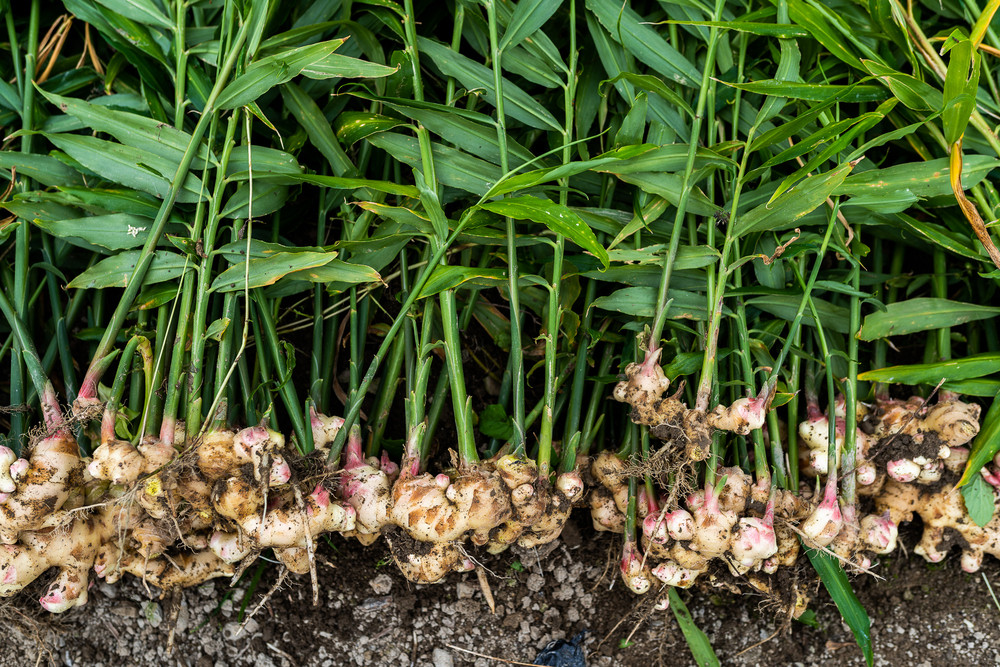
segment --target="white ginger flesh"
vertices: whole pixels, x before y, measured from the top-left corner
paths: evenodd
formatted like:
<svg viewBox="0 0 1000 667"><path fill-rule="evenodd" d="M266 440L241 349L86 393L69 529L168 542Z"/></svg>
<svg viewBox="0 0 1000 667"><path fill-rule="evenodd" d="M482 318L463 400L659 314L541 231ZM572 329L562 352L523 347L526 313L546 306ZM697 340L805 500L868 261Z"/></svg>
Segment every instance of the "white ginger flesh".
<svg viewBox="0 0 1000 667"><path fill-rule="evenodd" d="M60 510L74 489L82 484L82 473L83 466L76 441L64 430L45 438L34 445L24 465L16 461L8 467L15 487L0 506L0 544L15 544L20 533L42 527L52 514Z"/></svg>
<svg viewBox="0 0 1000 667"><path fill-rule="evenodd" d="M645 558L635 542L627 540L624 545L620 568L623 581L627 587L635 593L642 594L648 592L652 584L652 574Z"/></svg>
<svg viewBox="0 0 1000 667"><path fill-rule="evenodd" d="M953 488L963 465L957 465L948 458L945 463L957 472L951 472L946 483L932 487L902 483L890 478L875 499L877 511L882 515L878 520L892 525L892 529L887 527L882 530L891 534L886 537L895 543L895 525L912 520L914 515L919 515L923 522L923 535L913 551L930 562L939 562L944 559L952 546L958 546L962 552L961 566L967 573L979 570L984 553L1000 558L1000 502L994 489L994 517L983 527L976 525L967 512L960 490ZM963 447L952 450L954 457L964 464L968 454Z"/></svg>
<svg viewBox="0 0 1000 667"><path fill-rule="evenodd" d="M79 514L65 518L69 524L42 530L22 532L17 545L0 545L0 598L16 594L51 567L59 568L56 577L39 602L49 612L60 613L86 603L89 583L89 571L94 563L101 545L111 535L111 522L107 510L90 516Z"/></svg>
<svg viewBox="0 0 1000 667"><path fill-rule="evenodd" d="M384 533L394 560L406 578L415 583L429 584L438 582L451 572L466 572L475 569L475 565L458 545L448 542L429 543L415 540L398 528L388 527Z"/></svg>
<svg viewBox="0 0 1000 667"><path fill-rule="evenodd" d="M355 532L360 536L377 536L388 520L388 507L391 497L391 483L388 475L380 468L372 465L363 457L360 430L356 425L351 430L348 440L339 491L342 499L356 510Z"/></svg>
<svg viewBox="0 0 1000 667"><path fill-rule="evenodd" d="M97 479L108 480L115 484L127 484L137 481L140 476L152 473L172 460L176 452L173 446L150 438L137 448L127 441L113 439L103 443L94 451L92 460L87 467L89 474Z"/></svg>
<svg viewBox="0 0 1000 667"><path fill-rule="evenodd" d="M619 533L624 530L625 514L618 509L614 496L602 486L591 490L589 497L592 518L594 529L598 531Z"/></svg>
<svg viewBox="0 0 1000 667"><path fill-rule="evenodd" d="M446 474L432 475L428 473L419 474L420 462L417 446L421 429L416 428L408 440L398 478L392 488L392 501L389 511L390 521L404 530L415 540L436 543L460 540L468 533L473 533L473 540L478 544L486 544L490 531L508 520L512 513L509 494L499 474L485 465L467 465L458 470L454 479Z"/></svg>
<svg viewBox="0 0 1000 667"><path fill-rule="evenodd" d="M706 485L702 503L699 497L691 508L695 523L695 535L692 545L693 549L705 558L710 559L722 555L728 548L732 530L737 521L738 517L734 511L720 509L719 498L711 486Z"/></svg>
<svg viewBox="0 0 1000 667"><path fill-rule="evenodd" d="M237 500L249 487L244 480L232 478L218 484L214 495L215 511L237 524L239 538L248 542L248 546L235 552L231 548L231 543L223 532L212 536L211 547L221 559L233 562L240 559L235 554L271 547L306 547L310 541L324 532L354 530L356 511L353 507L332 501L329 492L319 484L303 501L304 507L299 507L290 493L279 498L264 512L261 496L253 497L244 496L243 503Z"/></svg>
<svg viewBox="0 0 1000 667"><path fill-rule="evenodd" d="M250 463L255 480L259 481L267 475L270 486L276 486L289 482L290 470L282 454L285 446L284 435L260 426L243 429L235 433L224 430L207 433L197 447L198 467L207 480L211 482L233 474L235 470L245 464Z"/></svg>

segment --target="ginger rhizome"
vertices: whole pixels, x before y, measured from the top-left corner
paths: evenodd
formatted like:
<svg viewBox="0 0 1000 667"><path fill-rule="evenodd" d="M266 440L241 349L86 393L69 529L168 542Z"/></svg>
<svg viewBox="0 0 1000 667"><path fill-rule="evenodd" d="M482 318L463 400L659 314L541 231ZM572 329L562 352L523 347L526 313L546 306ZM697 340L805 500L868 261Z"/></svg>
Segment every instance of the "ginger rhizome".
<svg viewBox="0 0 1000 667"><path fill-rule="evenodd" d="M685 451L689 459L696 461L704 460L708 456L713 432L717 430L744 435L763 426L769 402L767 390L762 391L760 396L739 399L729 406L718 406L709 412L689 408L679 399L680 390L674 395L663 397L671 384L659 364L662 347L647 353L642 363L631 363L626 367L623 380L615 386L613 395L615 400L629 404L631 408L630 418L634 423L649 426L651 435L662 440L678 443Z"/></svg>
<svg viewBox="0 0 1000 667"><path fill-rule="evenodd" d="M13 595L54 566L58 571L39 603L50 612L62 612L85 603L92 575L113 583L126 572L162 589L193 585L214 577L229 577L267 548L293 573L310 572L321 534L337 532L368 545L383 536L404 576L417 583L430 583L477 567L472 549L498 554L513 546L530 549L558 539L575 506L589 506L595 530L624 534L620 565L623 582L638 594L666 586L690 587L700 580L732 587L718 576L723 571L768 596L781 587L774 578L780 568L795 566L801 543L835 553L850 570L865 571L898 545L898 525L920 515L925 531L914 552L936 562L956 543L962 550L962 568L978 570L984 554L1000 555L1000 517L983 528L970 521L960 493L953 488L969 456L966 446L979 431L979 407L950 397L929 406L919 399L879 401L857 409L855 470L861 498L848 503L840 493L846 458L841 456L847 427L842 399L833 414L836 459L830 459L830 420L812 403L800 428L805 469L817 476L815 490L806 482L800 490L781 489L758 470L756 480L738 467L720 467L702 483L691 484L700 455L693 451L710 443L712 430L745 434L763 425L768 393L703 412L688 409L674 396L663 397L669 386L655 352L629 367L614 396L631 405L631 418L683 445L665 489L628 483L641 467L609 450L577 458L577 469L545 476L523 453L501 453L481 461L459 460L437 475L424 470L423 424L411 429L398 467L386 454L365 457L359 427L352 427L341 456L329 459L330 445L344 426L343 418L310 415L316 454L304 458L278 433L263 426L210 432L188 442L181 423L170 443L148 435L135 446L102 428L102 441L90 459L82 458L68 430L56 428L21 457L0 446L0 596ZM986 466L980 474L993 487L1000 488L1000 461ZM809 597L799 588L788 602L796 615L804 610ZM698 490L678 494L673 487L684 479Z"/></svg>

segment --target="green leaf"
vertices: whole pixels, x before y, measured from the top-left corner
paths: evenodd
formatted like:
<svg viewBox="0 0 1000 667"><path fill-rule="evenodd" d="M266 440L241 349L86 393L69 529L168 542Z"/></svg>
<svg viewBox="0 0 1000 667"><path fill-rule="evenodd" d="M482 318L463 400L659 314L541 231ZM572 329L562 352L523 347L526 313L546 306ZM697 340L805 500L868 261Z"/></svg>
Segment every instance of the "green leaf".
<svg viewBox="0 0 1000 667"><path fill-rule="evenodd" d="M454 107L425 103L420 104L383 100L384 104L418 122L432 132L440 136L447 142L471 154L496 164L500 164L500 152L495 124L489 116L472 112L457 114ZM534 159L533 154L508 136L507 143L509 166L515 168L526 162Z"/></svg>
<svg viewBox="0 0 1000 667"><path fill-rule="evenodd" d="M491 197L532 188L542 184L581 173L588 170L598 170L599 167L638 156L655 148L650 144L643 144L638 146L627 146L608 152L590 160L570 162L556 167L539 169L512 176L496 184L487 192L486 196Z"/></svg>
<svg viewBox="0 0 1000 667"><path fill-rule="evenodd" d="M98 132L104 132L111 135L122 144L156 155L173 164L178 164L187 151L192 139L190 134L145 116L123 111L119 111L78 99L56 95L39 88L39 92L65 113L78 119L87 127ZM215 156L210 155L204 142L200 142L191 165L191 170L202 170L206 161L216 162Z"/></svg>
<svg viewBox="0 0 1000 667"><path fill-rule="evenodd" d="M889 195L894 192L909 192L921 198L952 195L951 185L950 187L948 157L926 161L897 164L890 167L869 170L850 175L833 191L833 195ZM963 187L967 189L979 184L994 169L1000 166L1000 161L987 155L972 154L963 156L963 168L962 179Z"/></svg>
<svg viewBox="0 0 1000 667"><path fill-rule="evenodd" d="M388 76L398 71L399 67L392 67L339 54L331 54L318 61L306 66L301 70L301 74L307 78L320 80L338 77L343 78L379 78Z"/></svg>
<svg viewBox="0 0 1000 667"><path fill-rule="evenodd" d="M508 280L507 271L500 269L443 265L435 267L420 293L420 298L428 298L448 289L456 289L461 287L478 288L500 287L505 286Z"/></svg>
<svg viewBox="0 0 1000 667"><path fill-rule="evenodd" d="M796 25L790 24L764 23L741 21L691 21L669 20L661 23L670 24L715 27L762 36L775 37L784 39L809 37L810 33Z"/></svg>
<svg viewBox="0 0 1000 667"><path fill-rule="evenodd" d="M336 118L336 137L346 145L351 146L361 140L378 133L385 132L397 127L406 125L405 121L384 115L364 112L344 112Z"/></svg>
<svg viewBox="0 0 1000 667"><path fill-rule="evenodd" d="M288 199L289 191L286 186L269 179L256 179L252 189L247 183L243 183L229 199L225 202L219 215L224 218L251 218L250 194L252 190L253 199L252 204L252 217L267 215L280 209Z"/></svg>
<svg viewBox="0 0 1000 667"><path fill-rule="evenodd" d="M116 13L141 23L167 29L174 29L174 24L155 4L152 0L96 0L103 6Z"/></svg>
<svg viewBox="0 0 1000 667"><path fill-rule="evenodd" d="M678 206L683 188L683 178L681 174L653 171L615 174L623 181L637 186L644 191L661 197L674 206ZM691 188L687 203L687 212L700 216L712 216L720 210L701 190L689 184Z"/></svg>
<svg viewBox="0 0 1000 667"><path fill-rule="evenodd" d="M513 435L513 425L512 418L508 416L502 406L498 404L490 404L483 409L478 416L478 429L484 436L494 438L503 441L509 440Z"/></svg>
<svg viewBox="0 0 1000 667"><path fill-rule="evenodd" d="M916 364L895 366L864 372L858 375L858 380L865 381L906 384L910 385L923 384L935 385L942 380L952 381L983 377L1000 371L1000 353L987 353L964 358L925 364Z"/></svg>
<svg viewBox="0 0 1000 667"><path fill-rule="evenodd" d="M789 14L792 22L805 29L833 55L849 65L858 69L863 69L859 58L849 47L845 38L834 27L818 9L800 0L789 0L788 4Z"/></svg>
<svg viewBox="0 0 1000 667"><path fill-rule="evenodd" d="M251 63L243 74L237 77L226 86L220 94L217 104L218 109L229 109L249 104L276 85L286 83L309 67L318 63L338 49L346 39L342 38L287 50Z"/></svg>
<svg viewBox="0 0 1000 667"><path fill-rule="evenodd" d="M993 518L996 507L995 490L980 474L976 474L960 489L967 512L974 523L981 527L985 527Z"/></svg>
<svg viewBox="0 0 1000 667"><path fill-rule="evenodd" d="M789 322L793 321L801 301L801 295L791 294L777 294L753 298L746 301L746 305L757 308ZM849 326L850 319L848 309L834 304L814 296L810 297L821 319L824 329L846 334L850 333ZM816 323L808 308L803 314L801 324L815 327Z"/></svg>
<svg viewBox="0 0 1000 667"><path fill-rule="evenodd" d="M338 141L331 127L316 102L295 83L289 82L282 86L281 91L284 104L292 114L300 127L305 130L311 142L327 160L335 176L343 176L356 169Z"/></svg>
<svg viewBox="0 0 1000 667"><path fill-rule="evenodd" d="M139 247L145 243L152 221L147 217L124 213L110 214L80 218L55 220L37 219L33 221L37 226L53 236L71 241L78 240L85 242L86 246L97 246L113 251ZM184 228L176 224L166 227L166 233L171 234L184 233Z"/></svg>
<svg viewBox="0 0 1000 667"><path fill-rule="evenodd" d="M685 86L696 87L701 84L701 72L653 28L645 23L644 19L632 9L628 3L623 4L614 0L587 0L586 6L598 19L611 36L641 61L663 76Z"/></svg>
<svg viewBox="0 0 1000 667"><path fill-rule="evenodd" d="M884 85L908 108L916 110L937 110L943 107L943 97L941 91L911 75L903 74L872 60L862 59L862 64L871 74L876 76L878 81Z"/></svg>
<svg viewBox="0 0 1000 667"><path fill-rule="evenodd" d="M293 184L306 183L327 188L349 190L349 191L365 189L403 197L417 198L419 194L418 190L412 186L392 182L358 178L351 178L310 174L284 174L282 175L268 176L258 180L282 184Z"/></svg>
<svg viewBox="0 0 1000 667"><path fill-rule="evenodd" d="M223 317L213 321L206 329L203 336L206 340L209 339L220 341L231 321L230 318Z"/></svg>
<svg viewBox="0 0 1000 667"><path fill-rule="evenodd" d="M718 667L720 663L705 633L697 627L690 613L677 592L676 587L670 586L668 592L670 606L698 667Z"/></svg>
<svg viewBox="0 0 1000 667"><path fill-rule="evenodd" d="M516 6L502 38L499 43L499 50L503 51L509 46L515 46L541 28L544 24L558 9L562 3L561 0L520 0Z"/></svg>
<svg viewBox="0 0 1000 667"><path fill-rule="evenodd" d="M809 560L820 576L821 580L840 612L843 619L851 629L869 667L873 665L873 649L871 639L871 624L867 612L854 593L846 574L836 558L824 552L803 545Z"/></svg>
<svg viewBox="0 0 1000 667"><path fill-rule="evenodd" d="M530 220L544 225L557 234L565 237L596 256L607 269L609 262L607 251L598 241L592 229L585 223L581 217L568 207L550 200L527 196L523 196L485 203L480 207L503 216L519 219Z"/></svg>
<svg viewBox="0 0 1000 667"><path fill-rule="evenodd" d="M958 302L939 298L915 298L888 304L886 312L878 311L866 316L858 336L860 340L871 341L881 338L955 326L972 321L992 318L1000 312L1000 307Z"/></svg>
<svg viewBox="0 0 1000 667"><path fill-rule="evenodd" d="M739 236L744 236L749 233L793 228L797 220L820 206L843 182L854 166L852 163L846 163L822 174L807 177L792 188L784 192L772 202L762 204L746 213L739 215L735 221L735 233Z"/></svg>
<svg viewBox="0 0 1000 667"><path fill-rule="evenodd" d="M995 395L989 410L983 419L980 432L972 442L969 459L962 477L957 486L967 485L974 478L982 479L978 473L985 464L991 461L1000 449L1000 391ZM980 526L985 525L977 521Z"/></svg>
<svg viewBox="0 0 1000 667"><path fill-rule="evenodd" d="M31 178L46 186L82 185L84 181L80 174L74 169L57 159L47 155L32 154L9 151L0 151L0 168L5 170L14 169L17 175ZM9 181L10 173L0 172Z"/></svg>
<svg viewBox="0 0 1000 667"><path fill-rule="evenodd" d="M650 318L655 315L658 288L647 286L638 286L619 289L609 295L594 299L593 306L633 316ZM705 322L708 318L705 296L693 292L670 289L667 295L671 302L668 317L672 319L688 319ZM726 316L732 313L727 307L722 311Z"/></svg>
<svg viewBox="0 0 1000 667"><path fill-rule="evenodd" d="M949 146L961 139L976 107L976 99L980 75L980 53L973 45L970 39L963 39L949 50L949 61L943 93L942 122L946 140Z"/></svg>
<svg viewBox="0 0 1000 667"><path fill-rule="evenodd" d="M480 91L484 99L495 108L497 100L492 69L459 54L447 46L423 37L418 37L418 47L445 75L453 77L470 91ZM544 106L518 86L508 80L502 80L505 113L512 118L537 129L561 131L562 126Z"/></svg>
<svg viewBox="0 0 1000 667"><path fill-rule="evenodd" d="M297 272L323 266L331 261L337 256L337 252L278 252L267 257L249 259L249 269L245 263L238 263L223 271L212 283L209 291L229 292L262 287L273 284L285 276Z"/></svg>
<svg viewBox="0 0 1000 667"><path fill-rule="evenodd" d="M896 214L882 219L890 224L911 232L926 241L959 255L970 259L987 261L986 257L971 246L971 240L940 225L924 220L919 220L903 213Z"/></svg>
<svg viewBox="0 0 1000 667"><path fill-rule="evenodd" d="M668 144L644 151L633 157L625 157L623 148L620 159L593 167L594 171L612 173L617 175L642 172L680 172L686 168L690 147L686 144ZM699 170L712 165L736 171L737 166L734 161L721 155L710 149L700 147L696 149L694 169ZM638 149L648 144L633 147Z"/></svg>
<svg viewBox="0 0 1000 667"><path fill-rule="evenodd" d="M851 102L861 102L880 101L886 99L889 95L883 88L878 86L858 84L846 85L816 84L773 80L773 79L744 83L732 83L721 81L725 85L752 93L811 101L823 102L835 99Z"/></svg>
<svg viewBox="0 0 1000 667"><path fill-rule="evenodd" d="M432 153L437 177L440 182L478 195L484 195L501 177L500 171L497 166L453 148L432 141ZM370 143L384 150L397 160L419 170L422 164L418 140L416 138L389 132L383 132L366 138Z"/></svg>
<svg viewBox="0 0 1000 667"><path fill-rule="evenodd" d="M103 260L87 269L68 284L68 288L98 289L111 288L126 288L140 257L143 251L137 250L123 252ZM142 284L146 286L174 279L182 275L186 268L190 269L187 258L177 253L157 249Z"/></svg>
<svg viewBox="0 0 1000 667"><path fill-rule="evenodd" d="M623 80L635 86L658 95L670 104L686 111L689 116L694 116L694 112L688 103L676 92L670 88L657 76L638 74L631 72L622 72L613 78L601 82L601 86L607 83L612 85Z"/></svg>
<svg viewBox="0 0 1000 667"><path fill-rule="evenodd" d="M75 160L104 179L163 198L167 196L177 169L177 163L140 149L88 136L61 134L57 135L46 135L49 140ZM189 172L177 197L177 203L190 203L198 201L206 194L201 181L193 172Z"/></svg>

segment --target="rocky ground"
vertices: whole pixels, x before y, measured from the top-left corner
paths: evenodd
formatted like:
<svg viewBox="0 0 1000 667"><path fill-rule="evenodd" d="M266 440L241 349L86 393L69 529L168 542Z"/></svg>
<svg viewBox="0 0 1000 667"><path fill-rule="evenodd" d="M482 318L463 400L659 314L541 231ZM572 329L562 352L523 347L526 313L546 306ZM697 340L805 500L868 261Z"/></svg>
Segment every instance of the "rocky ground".
<svg viewBox="0 0 1000 667"><path fill-rule="evenodd" d="M491 615L475 575L454 575L438 586L412 586L396 571L382 542L366 549L339 539L324 545L319 556L320 606L314 609L309 577L289 577L240 631L240 625L278 579L278 566L266 563L250 569L233 590L222 579L162 600L135 579L93 588L88 606L59 616L43 616L26 593L0 607L0 623L15 629L0 646L1 665L43 664L106 667L126 666L267 667L366 665L494 667L505 664L531 664L546 643L588 630L584 643L589 667L620 665L687 665L695 663L671 611L652 611L650 598L637 598L623 587L611 562L618 545L610 535L595 535L580 512L550 552L510 553L486 559L497 613ZM855 589L871 616L877 665L1000 664L1000 613L986 580L1000 593L1000 562L988 559L981 574L963 574L955 557L933 567L916 558L890 558L878 570L885 580L855 579ZM709 589L682 593L695 621L708 635L723 665L863 665L852 636L824 591L814 594L815 627L781 619L763 599ZM903 536L911 545L920 534L910 530Z"/></svg>

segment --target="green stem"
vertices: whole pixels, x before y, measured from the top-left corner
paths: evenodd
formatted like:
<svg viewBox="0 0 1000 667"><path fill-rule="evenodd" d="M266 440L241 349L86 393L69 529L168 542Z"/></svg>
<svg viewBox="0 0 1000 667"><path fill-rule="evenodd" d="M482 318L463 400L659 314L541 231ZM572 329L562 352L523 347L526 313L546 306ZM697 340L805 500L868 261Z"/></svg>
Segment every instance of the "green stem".
<svg viewBox="0 0 1000 667"><path fill-rule="evenodd" d="M219 213L226 182L225 175L230 159L239 118L239 114L233 114L228 122L220 161L208 214L205 234L201 237L204 255L198 269L196 297L192 328L190 362L190 372L188 382L188 391L189 401L186 424L188 433L197 433L203 427L202 398L202 386L204 377L207 318L214 257L215 241L221 219ZM227 329L233 324L231 320ZM228 292L226 298L230 298Z"/></svg>
<svg viewBox="0 0 1000 667"><path fill-rule="evenodd" d="M679 245L681 232L692 188L691 182L709 90L711 86L719 35L719 28L711 27L707 52L704 64L703 75L700 87L690 134L688 155L684 173L667 255L664 258L663 269L657 299L657 305L648 343L648 350L652 352L659 348L659 342L666 323L669 307L668 298L671 276ZM726 0L716 0L715 10L711 20L720 21Z"/></svg>
<svg viewBox="0 0 1000 667"><path fill-rule="evenodd" d="M304 416L303 405L298 399L296 390L287 368L275 327L271 304L259 292L255 292L253 296L260 316L259 320L261 333L265 339L258 341L258 349L265 347L270 351L276 374L280 384L279 391L291 420L301 453L306 454L313 450L312 430L307 428Z"/></svg>
<svg viewBox="0 0 1000 667"><path fill-rule="evenodd" d="M175 108L174 125L178 130L183 130L184 114L187 105L185 101L188 53L186 47L186 18L187 0L176 0L175 6L176 20L174 35L174 45L176 60L176 64L174 80L175 96L174 104Z"/></svg>
<svg viewBox="0 0 1000 667"><path fill-rule="evenodd" d="M508 261L508 288L510 311L510 370L512 401L512 418L514 430L512 441L513 449L512 453L518 456L524 456L525 446L525 408L523 355L520 316L519 275L516 240L516 226L514 220L509 217L505 219ZM498 24L496 12L495 0L486 0L485 4L488 18L490 44L497 112L497 133L500 155L500 163L501 173L509 173L506 121L501 69L502 54L498 45Z"/></svg>
<svg viewBox="0 0 1000 667"><path fill-rule="evenodd" d="M845 386L845 440L841 470L841 485L844 501L849 505L854 505L856 501L856 457L857 431L858 363L859 342L856 336L850 335L847 342L848 364L848 377ZM850 296L850 332L860 331L861 322L860 311L860 299L856 294L860 288L860 280L861 266L856 259L850 275L852 289L856 293ZM854 237L854 249L860 248L860 238Z"/></svg>
<svg viewBox="0 0 1000 667"><path fill-rule="evenodd" d="M201 141L216 112L216 103L227 82L244 44L251 21L246 21L240 28L226 59L217 72L216 80L199 120L194 129L188 146L179 164L169 190L162 203L154 220L136 266L128 280L125 290L107 326L81 387L79 399L96 400L97 387L100 377L96 364L109 353L131 307L140 290L146 274L153 260L155 249L161 237L177 198L189 171L192 162L201 145Z"/></svg>
<svg viewBox="0 0 1000 667"><path fill-rule="evenodd" d="M28 40L24 64L25 68L22 95L22 128L24 132L21 142L21 153L31 153L33 148L34 110L34 82L38 47L39 18L40 6L39 0L32 0L29 15ZM20 319L27 318L27 305L29 258L29 234L31 227L25 220L15 231L13 305ZM15 406L21 405L25 399L24 380L25 360L19 352L25 349L17 341L11 359L10 384L10 403ZM25 429L25 413L15 411L11 416L11 438L15 443L19 441ZM30 179L23 179L23 190L30 190L32 186Z"/></svg>

